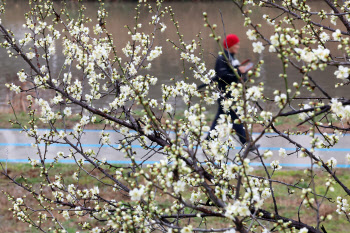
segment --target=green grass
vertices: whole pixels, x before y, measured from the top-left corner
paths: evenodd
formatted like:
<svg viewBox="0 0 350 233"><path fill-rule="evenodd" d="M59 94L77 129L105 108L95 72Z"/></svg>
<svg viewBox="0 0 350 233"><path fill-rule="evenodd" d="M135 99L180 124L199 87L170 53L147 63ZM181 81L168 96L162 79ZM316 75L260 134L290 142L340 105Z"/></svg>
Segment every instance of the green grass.
<svg viewBox="0 0 350 233"><path fill-rule="evenodd" d="M0 113L0 128L20 128L20 124L10 123L11 122L18 122L25 126L30 127L31 126L27 123L32 120L32 119L28 113L23 111L21 112L16 112L16 115L12 113L5 113L7 112ZM79 115L75 114L65 118L65 122L63 125L63 120L58 120L55 123L56 128L63 128L65 124L66 128L73 128L75 124L76 124L80 121L81 117ZM96 122L93 124L91 123L86 127L91 128L102 129L104 125L103 120L100 116L96 116ZM50 126L40 120L39 121L40 115L36 114L35 117L35 124L40 128L46 128Z"/></svg>
<svg viewBox="0 0 350 233"><path fill-rule="evenodd" d="M298 114L285 117L279 117L274 124L277 129L281 131L296 131L305 132L310 129L310 124L307 122L300 126L296 126L302 121L298 118ZM65 118L65 125L62 120L59 120L54 124L56 128L66 128L71 129L80 121L81 117L75 113L74 115ZM19 124L10 124L8 120L16 121L15 117L13 113L8 113L4 112L0 114L0 128L20 128ZM84 127L87 129L103 129L106 127L105 122L100 116L96 116L98 120L94 123L90 123ZM18 122L29 127L28 121L31 120L29 115L25 112L17 112L16 114ZM205 118L206 124L210 126L216 115L216 111L212 112L207 111L205 114ZM184 116L184 111L178 110L175 115L171 117L176 121L182 120L186 120ZM49 125L45 123L38 119L40 115L36 115L36 125L40 128L49 128ZM142 116L143 112L139 109L135 109L131 112L136 118ZM257 124L253 124L253 132L260 132L264 129L262 126ZM169 119L170 117L169 115L164 114L161 121L165 123L165 119ZM316 120L320 120L320 117L316 117ZM108 124L107 129L111 128ZM324 119L322 123L326 123ZM257 120L261 119L259 116ZM160 113L156 113L157 116Z"/></svg>
<svg viewBox="0 0 350 233"><path fill-rule="evenodd" d="M12 113L4 113L0 113L0 128L20 128L19 124L12 124L8 121L16 122L20 122L20 123L29 127L28 123L31 119L27 112L16 112L16 116ZM65 122L65 126L68 128L73 128L75 124L79 122L81 118L79 115L75 114L69 117L66 117ZM104 126L104 122L102 117L96 116L97 119L95 123L89 123L86 127L90 129L102 129ZM39 119L39 115L35 116L36 121L36 125L40 128L46 128L50 126L44 123ZM205 119L207 122L209 125L215 116L215 113L205 113ZM178 121L178 120L186 118L184 116L184 111L177 111L176 115L174 115L174 120ZM143 116L142 111L137 109L132 111L135 117L139 117ZM58 120L55 124L56 128L64 128L63 120Z"/></svg>
<svg viewBox="0 0 350 233"><path fill-rule="evenodd" d="M294 188L289 189L294 190L295 194L289 194L286 186L275 183L273 183L275 195L278 205L279 214L288 218L298 220L298 210L301 200L301 190ZM343 215L339 216L336 212L336 203L325 201L321 209L321 214L326 215L331 214L334 218L323 223L328 232L341 233L348 232L347 226L350 224ZM7 164L7 170L11 176L17 176L16 181L21 182L25 181L19 175L24 174L27 178L27 183L34 186L43 181L43 177L38 176L38 169L34 169L28 164ZM0 209L0 219L5 218L7 223L0 221L0 227L13 226L10 228L6 228L8 232L37 232L32 229L28 229L25 224L22 224L12 217L10 212L7 210L10 206L4 195L0 195L0 203L3 203ZM299 182L299 186L303 188L307 188L311 180L303 171L299 170L276 171L272 178L273 179L292 184ZM61 173L65 180L65 184L75 183L71 175L76 171L76 166L72 164L56 164L52 169L52 174L56 174ZM101 194L111 191L101 185L92 177L85 175L80 178L79 185L80 188L88 188L97 185L99 186ZM325 183L328 175L321 170L316 170L314 179L317 193L322 194L326 191ZM300 213L301 220L311 225L315 224L316 214L312 209L302 206ZM340 180L350 188L350 181L347 169L338 169L337 174ZM10 192L16 192L18 198L18 190L5 179L0 179L0 189ZM336 201L337 196L346 196L345 192L337 185L334 185L335 190L327 194L328 197L332 198L332 202ZM64 221L64 225L69 229L68 232L76 232L80 229L77 225L77 221L73 219L69 219L68 221ZM207 224L218 224L224 226L229 222L212 218L207 218ZM263 207L272 212L274 211L272 200L270 198ZM158 201L162 207L168 207L172 203L162 198ZM255 175L264 176L264 171L259 169L253 172ZM183 195L186 199L190 197L191 192L187 192ZM86 165L86 169L91 170L92 166ZM198 223L199 219L195 219L193 223ZM302 177L305 181L299 181ZM23 231L24 229L29 231Z"/></svg>

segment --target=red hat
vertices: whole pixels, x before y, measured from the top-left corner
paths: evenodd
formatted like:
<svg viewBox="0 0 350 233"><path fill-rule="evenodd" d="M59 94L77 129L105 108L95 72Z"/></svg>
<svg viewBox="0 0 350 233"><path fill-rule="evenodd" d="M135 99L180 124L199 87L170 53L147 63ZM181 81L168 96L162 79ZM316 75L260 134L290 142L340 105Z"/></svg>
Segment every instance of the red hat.
<svg viewBox="0 0 350 233"><path fill-rule="evenodd" d="M230 35L227 35L223 42L223 47L227 49L228 48L229 48L238 43L239 43L240 40L239 39L237 35L233 34L228 34Z"/></svg>

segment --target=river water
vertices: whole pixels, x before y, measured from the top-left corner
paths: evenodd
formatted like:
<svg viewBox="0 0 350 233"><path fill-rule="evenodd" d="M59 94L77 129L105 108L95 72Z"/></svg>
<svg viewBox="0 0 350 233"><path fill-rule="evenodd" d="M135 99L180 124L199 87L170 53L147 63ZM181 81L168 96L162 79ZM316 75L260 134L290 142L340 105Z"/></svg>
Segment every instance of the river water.
<svg viewBox="0 0 350 233"><path fill-rule="evenodd" d="M239 60L244 60L248 58L255 63L260 59L265 60L260 77L255 80L258 82L264 82L265 86L265 94L272 97L272 92L276 89L284 90L284 81L278 76L281 71L281 62L269 53L268 46L262 54L253 53L252 42L248 40L245 34L247 28L243 27L243 17L231 1L215 1L211 2L170 2L175 13L175 18L179 21L180 31L184 36L185 42L190 42L200 31L202 38L203 58L209 68L213 68L219 47L216 42L211 38L209 38L209 29L203 26L204 23L202 13L207 12L210 22L218 25L217 31L218 35L223 35L223 27L227 33L235 33L241 38L241 48L237 56ZM170 43L165 41L167 37L178 42L174 26L168 18L164 18L164 21L167 26L166 32L158 34L157 45L163 46L163 54L160 59L154 61L151 74L159 78L158 85L154 87L150 94L152 98L161 99L160 85L164 83L171 83L170 79L181 80L184 76L189 77L189 81L198 83L198 81L193 79L191 71L181 74L183 68L182 61L179 59L178 52L173 49ZM136 3L118 2L104 4L109 14L107 27L109 31L113 35L116 46L120 48L124 46L130 38L125 27L127 24L132 26ZM6 53L6 50L0 49L0 92L1 90L0 102L3 104L8 97L4 84L13 81L16 77L16 73L25 65L19 59L9 58ZM6 13L2 18L2 22L5 27L9 28L19 37L23 36L24 32L22 25L24 21L24 13L28 10L27 1L8 1ZM324 88L332 95L339 97L350 97L346 87L334 89L334 86L337 81L334 75L335 68L331 68L324 72L317 71L310 75ZM63 55L59 53L61 45L57 43L56 48L57 54L52 57L52 68L54 74L58 74L63 64ZM85 14L95 20L98 7L97 3L92 1L84 3L87 9ZM254 12L253 22L262 22L262 16L268 10L260 9ZM67 5L73 15L78 13L79 6L76 2L72 2ZM294 71L289 74L290 79L289 83L300 80L300 76ZM317 1L310 1L311 7L316 11L324 6ZM141 17L139 21L143 25L148 25L148 18L145 17L145 8L141 13ZM265 29L270 33L274 30L269 26ZM313 97L323 96L316 91ZM301 95L304 96L311 96L309 92ZM122 54L121 49L119 49L120 56ZM222 15L224 24L222 23L221 16Z"/></svg>

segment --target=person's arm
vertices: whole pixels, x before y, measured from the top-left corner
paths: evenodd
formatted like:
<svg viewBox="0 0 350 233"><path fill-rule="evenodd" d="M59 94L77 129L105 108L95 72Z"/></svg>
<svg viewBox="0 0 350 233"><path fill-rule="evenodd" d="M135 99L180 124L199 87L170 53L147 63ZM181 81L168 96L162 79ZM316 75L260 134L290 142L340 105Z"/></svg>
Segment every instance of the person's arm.
<svg viewBox="0 0 350 233"><path fill-rule="evenodd" d="M249 71L253 66L253 63L250 62L244 66L239 66L239 68L238 68L240 72L244 74L245 73Z"/></svg>

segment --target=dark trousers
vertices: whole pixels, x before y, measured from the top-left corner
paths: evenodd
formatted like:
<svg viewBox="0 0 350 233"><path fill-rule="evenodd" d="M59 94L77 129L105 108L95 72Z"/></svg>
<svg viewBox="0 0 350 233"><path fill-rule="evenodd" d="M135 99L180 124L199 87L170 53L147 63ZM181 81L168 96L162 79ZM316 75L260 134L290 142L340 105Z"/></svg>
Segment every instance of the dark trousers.
<svg viewBox="0 0 350 233"><path fill-rule="evenodd" d="M236 111L231 110L227 113L224 112L223 107L221 104L222 98L219 98L218 101L218 110L214 120L211 126L210 130L213 130L217 124L217 122L221 114L228 114L231 116L232 123L233 125L232 127L236 132L242 144L245 144L246 142L246 136L244 128L242 124L235 124L234 121L239 118L235 112ZM207 138L210 138L209 134Z"/></svg>

